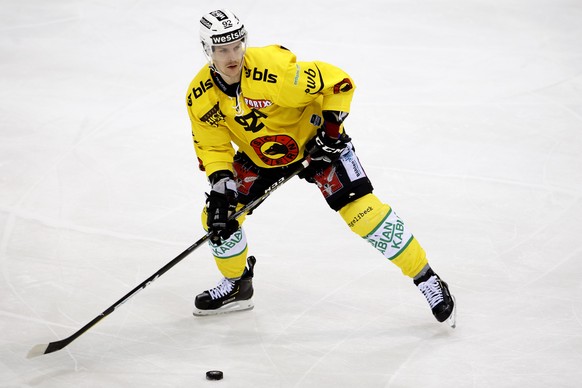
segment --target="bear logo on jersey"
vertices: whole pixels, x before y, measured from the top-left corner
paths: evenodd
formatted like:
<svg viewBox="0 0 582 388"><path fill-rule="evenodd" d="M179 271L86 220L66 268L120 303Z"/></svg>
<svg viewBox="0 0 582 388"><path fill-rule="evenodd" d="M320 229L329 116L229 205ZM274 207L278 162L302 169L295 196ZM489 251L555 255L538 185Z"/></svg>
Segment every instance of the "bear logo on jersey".
<svg viewBox="0 0 582 388"><path fill-rule="evenodd" d="M287 135L276 135L274 136L263 136L255 139L250 143L255 152L264 163L270 166L279 166L286 165L294 161L299 156L299 148L296 141L291 137Z"/></svg>

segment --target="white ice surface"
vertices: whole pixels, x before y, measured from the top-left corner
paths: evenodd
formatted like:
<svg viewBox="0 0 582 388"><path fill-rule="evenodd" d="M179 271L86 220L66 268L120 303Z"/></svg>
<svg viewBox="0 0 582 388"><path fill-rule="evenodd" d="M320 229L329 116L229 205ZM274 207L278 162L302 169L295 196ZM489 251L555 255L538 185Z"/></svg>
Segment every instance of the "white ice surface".
<svg viewBox="0 0 582 388"><path fill-rule="evenodd" d="M582 22L582 2L570 0L465 0L240 2L69 0L2 0L0 4L0 387L15 387L579 387L582 380ZM184 98L188 82L205 62L197 40L197 22L203 12L226 5L244 19L253 46L282 43L304 60L317 59L333 63L351 73L358 85L347 127L379 197L393 206L427 250L432 265L451 286L460 306L456 331L434 321L423 298L408 279L345 226L340 217L328 209L316 188L297 179L275 193L246 223L251 253L257 256L255 310L226 316L194 318L191 313L194 294L215 285L220 277L205 245L62 351L29 360L24 357L32 346L68 337L203 235L198 218L206 183L195 162ZM223 382L207 382L203 374L210 369L224 370Z"/></svg>

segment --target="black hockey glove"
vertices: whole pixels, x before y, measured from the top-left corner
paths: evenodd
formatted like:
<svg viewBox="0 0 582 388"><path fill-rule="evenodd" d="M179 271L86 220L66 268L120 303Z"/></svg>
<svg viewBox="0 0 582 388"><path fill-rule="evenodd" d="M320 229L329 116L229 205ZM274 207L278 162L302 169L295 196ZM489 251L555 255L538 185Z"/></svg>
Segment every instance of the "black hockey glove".
<svg viewBox="0 0 582 388"><path fill-rule="evenodd" d="M317 133L306 145L306 153L312 158L309 166L299 173L299 177L313 183L315 182L314 175L324 170L332 163L339 159L341 155L351 140L349 136L344 133L341 134L339 138L335 139L326 135L324 129L320 128Z"/></svg>
<svg viewBox="0 0 582 388"><path fill-rule="evenodd" d="M313 161L319 161L330 164L337 160L345 149L347 145L352 139L347 134L341 133L338 139L327 136L327 135L322 127L318 129L317 133L306 145L306 149L308 153Z"/></svg>
<svg viewBox="0 0 582 388"><path fill-rule="evenodd" d="M207 224L209 232L211 233L210 240L213 244L217 245L221 243L221 239L227 239L239 228L239 224L237 220L229 220L229 216L235 211L237 203L237 196L236 183L231 172L226 170L213 173L209 178L211 185L211 190L207 197L206 205L207 209Z"/></svg>
<svg viewBox="0 0 582 388"><path fill-rule="evenodd" d="M323 124L318 130L316 134L306 145L306 149L313 161L321 162L317 164L329 164L335 162L341 155L347 145L351 140L346 134L341 131L342 124L348 115L347 112L328 110L323 110L322 115L324 120Z"/></svg>

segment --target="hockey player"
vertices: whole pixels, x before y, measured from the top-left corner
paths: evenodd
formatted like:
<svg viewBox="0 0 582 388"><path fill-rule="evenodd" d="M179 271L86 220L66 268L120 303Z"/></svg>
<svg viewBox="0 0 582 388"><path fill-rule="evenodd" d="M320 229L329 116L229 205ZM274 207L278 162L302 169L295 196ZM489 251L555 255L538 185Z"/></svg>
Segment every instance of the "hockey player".
<svg viewBox="0 0 582 388"><path fill-rule="evenodd" d="M208 177L210 189L202 215L203 224L211 233L210 245L218 268L224 277L216 287L203 292L196 297L194 315L210 315L252 308L254 256L247 259L247 240L242 224L245 217L229 221L229 215L242 206L259 197L275 182L293 172L308 153L313 161L299 176L318 186L329 207L338 213L352 231L372 245L387 259L400 268L404 275L410 277L426 298L436 319L441 322L448 320L454 328L455 302L446 284L429 266L425 252L408 228L389 206L373 194L373 187L358 159L343 124L349 112L355 84L349 75L335 66L320 61L298 62L292 52L279 45L256 48L247 47L247 33L241 21L228 9L220 9L204 15L200 21L200 39L209 64L201 69L189 86L186 99L188 113L191 120L194 145L200 167Z"/></svg>

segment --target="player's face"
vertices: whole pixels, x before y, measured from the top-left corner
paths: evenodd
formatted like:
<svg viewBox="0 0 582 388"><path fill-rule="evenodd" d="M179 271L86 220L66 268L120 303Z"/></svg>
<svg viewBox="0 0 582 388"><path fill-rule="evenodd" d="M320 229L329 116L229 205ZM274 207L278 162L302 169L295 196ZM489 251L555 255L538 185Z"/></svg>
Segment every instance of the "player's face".
<svg viewBox="0 0 582 388"><path fill-rule="evenodd" d="M212 57L214 65L224 78L226 82L231 83L239 82L241 77L242 63L245 51L245 45L243 41L238 41L233 43L221 46L215 46L213 49Z"/></svg>

